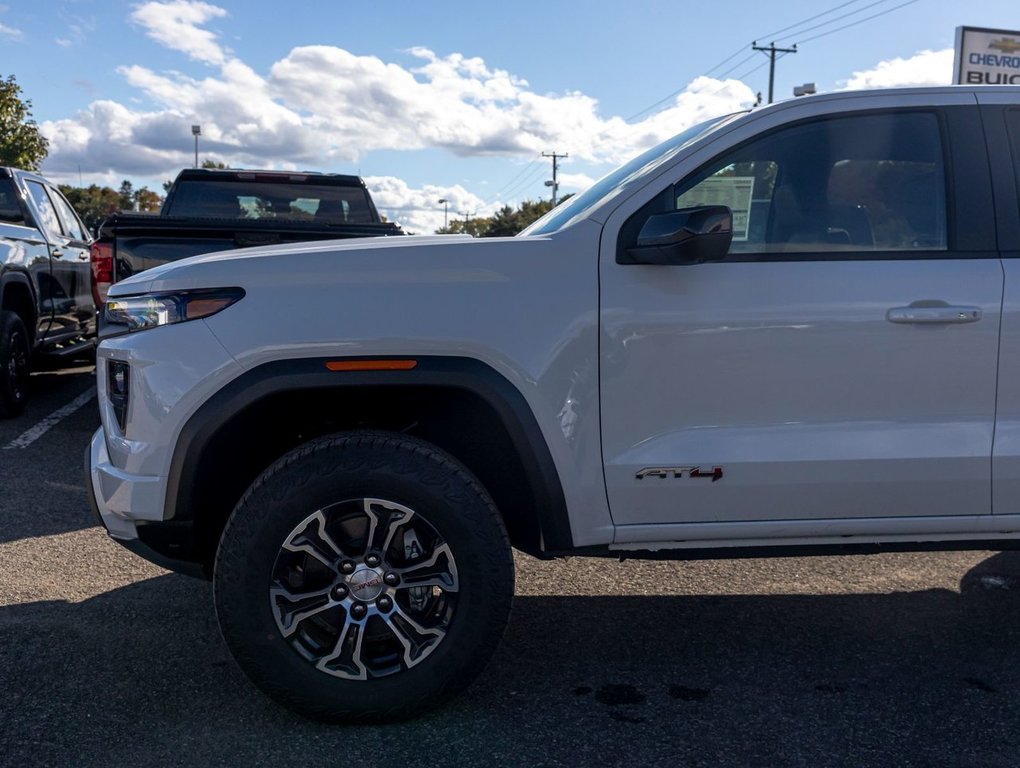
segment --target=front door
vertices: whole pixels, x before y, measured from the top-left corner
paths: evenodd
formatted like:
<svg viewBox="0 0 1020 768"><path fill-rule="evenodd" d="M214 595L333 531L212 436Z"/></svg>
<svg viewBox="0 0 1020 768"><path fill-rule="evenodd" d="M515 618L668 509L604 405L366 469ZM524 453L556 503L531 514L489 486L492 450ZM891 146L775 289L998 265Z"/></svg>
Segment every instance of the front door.
<svg viewBox="0 0 1020 768"><path fill-rule="evenodd" d="M862 114L806 121L779 129L728 151L667 191L676 208L723 203L734 209L734 239L725 262L687 266L617 264L612 251L628 243L606 242L602 259L601 370L604 462L611 511L617 526L642 526L617 539L636 541L675 538L672 524L977 515L990 514L990 471L999 324L1003 277L991 230L989 250L964 249L947 215L946 115L936 109Z"/></svg>
<svg viewBox="0 0 1020 768"><path fill-rule="evenodd" d="M35 181L27 181L27 188L40 215L50 244L51 268L49 290L42 298L46 311L52 310L52 322L46 338L51 342L74 339L95 333L96 327L96 314L91 295L88 234L70 206L58 191Z"/></svg>

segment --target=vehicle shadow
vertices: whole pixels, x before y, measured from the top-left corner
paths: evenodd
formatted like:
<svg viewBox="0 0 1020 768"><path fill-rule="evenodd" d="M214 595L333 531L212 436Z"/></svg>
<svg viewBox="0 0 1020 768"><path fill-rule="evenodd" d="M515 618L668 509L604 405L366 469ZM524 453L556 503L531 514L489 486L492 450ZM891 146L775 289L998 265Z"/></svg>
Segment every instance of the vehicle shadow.
<svg viewBox="0 0 1020 768"><path fill-rule="evenodd" d="M579 766L588 765L855 765L1017 765L1020 718L1020 591L1009 586L1020 573L1020 555L995 554L964 577L961 591L937 590L886 594L584 597L519 597L503 644L482 677L453 703L419 720L390 726L346 728L308 722L278 707L252 688L230 659L216 628L210 584L174 575L157 577L75 604L55 600L0 608L0 750L9 765L282 765L286 764Z"/></svg>
<svg viewBox="0 0 1020 768"><path fill-rule="evenodd" d="M32 392L26 412L18 418L0 421L0 538L0 543L33 537L70 532L93 526L98 522L90 511L84 476L84 449L100 422L94 398L63 414L58 412L87 392L94 391L94 371L90 368L35 372L31 381ZM27 437L30 441L25 445L8 449ZM61 416L58 420L46 421L55 413ZM45 431L32 435L41 426L46 427Z"/></svg>

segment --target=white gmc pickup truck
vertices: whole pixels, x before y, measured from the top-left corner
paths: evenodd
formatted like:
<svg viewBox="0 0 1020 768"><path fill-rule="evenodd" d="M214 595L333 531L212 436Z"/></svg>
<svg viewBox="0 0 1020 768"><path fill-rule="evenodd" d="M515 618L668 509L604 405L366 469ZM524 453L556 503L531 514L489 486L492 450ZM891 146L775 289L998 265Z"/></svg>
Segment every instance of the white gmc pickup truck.
<svg viewBox="0 0 1020 768"><path fill-rule="evenodd" d="M362 722L409 717L454 695L480 671L503 634L514 592L512 547L542 558L566 555L678 558L1020 546L1020 88L949 87L815 96L700 123L615 171L514 238L411 237L254 248L175 261L114 285L103 316L97 368L102 424L88 451L91 496L109 533L128 548L165 566L212 577L222 634L239 664L261 689L291 708L320 719Z"/></svg>

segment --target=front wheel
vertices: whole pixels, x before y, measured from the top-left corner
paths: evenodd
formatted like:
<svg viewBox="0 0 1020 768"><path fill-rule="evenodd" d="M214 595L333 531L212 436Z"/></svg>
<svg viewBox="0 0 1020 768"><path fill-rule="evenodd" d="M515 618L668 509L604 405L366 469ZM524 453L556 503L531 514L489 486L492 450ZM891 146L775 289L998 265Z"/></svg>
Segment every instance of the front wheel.
<svg viewBox="0 0 1020 768"><path fill-rule="evenodd" d="M0 311L0 418L19 416L24 411L27 395L30 359L30 345L25 325L18 315L10 311Z"/></svg>
<svg viewBox="0 0 1020 768"><path fill-rule="evenodd" d="M286 706L308 716L330 721L365 722L404 719L444 702L471 682L492 655L508 620L513 592L513 563L505 528L488 494L462 464L430 444L401 435L361 432L318 439L289 453L263 473L234 510L221 539L214 570L216 608L223 636L238 663L258 687Z"/></svg>

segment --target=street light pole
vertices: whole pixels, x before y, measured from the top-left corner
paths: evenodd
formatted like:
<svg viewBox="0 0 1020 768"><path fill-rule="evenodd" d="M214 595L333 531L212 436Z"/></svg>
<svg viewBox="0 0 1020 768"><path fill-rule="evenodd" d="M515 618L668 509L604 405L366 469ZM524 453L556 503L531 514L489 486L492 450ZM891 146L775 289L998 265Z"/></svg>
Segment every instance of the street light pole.
<svg viewBox="0 0 1020 768"><path fill-rule="evenodd" d="M448 229L448 206L449 200L445 198L441 198L437 202L444 205L444 229Z"/></svg>
<svg viewBox="0 0 1020 768"><path fill-rule="evenodd" d="M201 134L201 125L192 125L191 130L194 137L195 146L194 155L194 166L196 169L199 167L198 156L198 138Z"/></svg>

